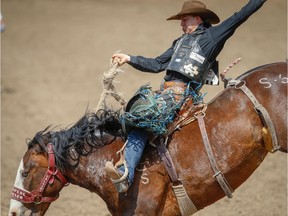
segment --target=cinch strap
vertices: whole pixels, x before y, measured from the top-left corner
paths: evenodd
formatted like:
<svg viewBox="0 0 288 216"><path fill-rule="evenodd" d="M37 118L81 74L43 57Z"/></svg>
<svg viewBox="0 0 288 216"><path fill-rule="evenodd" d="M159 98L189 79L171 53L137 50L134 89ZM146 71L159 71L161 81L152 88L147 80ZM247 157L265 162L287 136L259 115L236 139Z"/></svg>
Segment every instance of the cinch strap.
<svg viewBox="0 0 288 216"><path fill-rule="evenodd" d="M210 143L205 126L204 117L203 115L200 115L197 117L199 126L203 140L204 144L212 169L214 173L213 177L216 179L222 189L225 193L228 198L232 198L233 197L232 192L233 194L233 189L232 189L222 173L221 172L218 167L212 150Z"/></svg>

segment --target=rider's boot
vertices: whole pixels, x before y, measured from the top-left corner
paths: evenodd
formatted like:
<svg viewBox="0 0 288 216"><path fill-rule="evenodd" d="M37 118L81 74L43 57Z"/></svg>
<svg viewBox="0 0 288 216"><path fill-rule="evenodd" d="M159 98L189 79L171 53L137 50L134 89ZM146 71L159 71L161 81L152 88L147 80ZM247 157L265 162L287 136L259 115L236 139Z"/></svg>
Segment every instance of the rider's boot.
<svg viewBox="0 0 288 216"><path fill-rule="evenodd" d="M147 132L143 129L136 128L129 133L124 152L125 159L121 162L114 165L110 161L106 163L105 169L106 173L111 179L119 193L122 193L127 191L129 187L132 183L134 178L135 169L139 163L145 147L147 140Z"/></svg>

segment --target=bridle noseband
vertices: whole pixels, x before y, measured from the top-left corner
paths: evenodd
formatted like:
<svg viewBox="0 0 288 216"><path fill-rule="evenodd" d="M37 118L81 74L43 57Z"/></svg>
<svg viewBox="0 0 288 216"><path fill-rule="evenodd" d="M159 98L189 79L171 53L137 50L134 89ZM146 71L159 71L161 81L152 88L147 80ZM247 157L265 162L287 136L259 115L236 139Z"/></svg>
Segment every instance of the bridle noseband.
<svg viewBox="0 0 288 216"><path fill-rule="evenodd" d="M19 201L23 203L30 203L39 204L43 202L45 203L49 203L54 201L59 197L59 193L54 197L43 197L42 195L44 191L48 184L53 184L56 176L60 181L61 181L64 186L66 186L70 183L68 181L56 167L55 164L55 157L53 149L53 145L51 143L47 144L48 152L48 168L37 189L30 192L23 189L21 189L15 186L13 187L11 195L11 199L13 199Z"/></svg>

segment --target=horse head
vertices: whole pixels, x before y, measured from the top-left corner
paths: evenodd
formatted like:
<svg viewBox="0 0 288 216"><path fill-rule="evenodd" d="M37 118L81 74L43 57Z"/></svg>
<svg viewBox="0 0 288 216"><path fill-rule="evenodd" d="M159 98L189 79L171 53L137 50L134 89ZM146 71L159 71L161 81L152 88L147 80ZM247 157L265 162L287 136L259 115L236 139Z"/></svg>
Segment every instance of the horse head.
<svg viewBox="0 0 288 216"><path fill-rule="evenodd" d="M10 205L9 216L15 216L24 215L25 212L29 210L31 211L30 215L40 216L45 214L50 204L59 197L59 193L64 186L68 184L68 182L59 169L55 165L55 158L52 143L44 144L43 139L39 139L39 133L28 145L28 149L21 161L18 169L15 182L12 191Z"/></svg>
<svg viewBox="0 0 288 216"><path fill-rule="evenodd" d="M44 215L51 203L57 199L62 188L68 184L68 180L72 183L77 184L77 178L82 175L83 171L79 165L81 163L86 163L87 156L98 151L107 152L113 151L111 149L107 151L101 148L107 146L116 150L120 145L107 145L115 141L116 137L122 136L122 128L120 123L115 121L118 117L118 112L100 111L96 113L87 113L74 125L70 128L61 130L56 132L49 131L49 127L42 131L38 132L28 144L28 149L24 155L20 163L12 193L10 204L9 216L18 216L23 215L26 211L30 210L32 215L39 216ZM121 138L118 144L124 143ZM93 160L93 166L98 163ZM83 187L90 187L85 184ZM94 179L90 181L94 182Z"/></svg>

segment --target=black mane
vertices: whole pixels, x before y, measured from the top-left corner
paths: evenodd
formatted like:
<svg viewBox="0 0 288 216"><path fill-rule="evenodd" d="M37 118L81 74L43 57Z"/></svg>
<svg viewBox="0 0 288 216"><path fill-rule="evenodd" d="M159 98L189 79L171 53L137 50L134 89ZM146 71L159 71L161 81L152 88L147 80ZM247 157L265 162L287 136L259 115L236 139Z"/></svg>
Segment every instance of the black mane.
<svg viewBox="0 0 288 216"><path fill-rule="evenodd" d="M46 145L49 143L53 144L56 161L58 168L63 169L69 166L75 166L78 164L80 156L86 156L88 155L98 148L111 143L118 137L124 137L121 124L119 120L119 111L104 110L100 110L96 113L90 112L85 114L76 124L69 128L63 129L59 131L51 131L49 126L44 130L37 133L34 137L28 144L28 148L32 148L35 144L39 144L43 151L47 151Z"/></svg>

